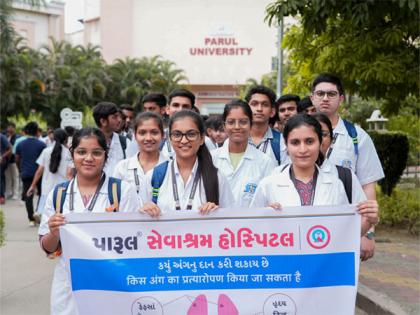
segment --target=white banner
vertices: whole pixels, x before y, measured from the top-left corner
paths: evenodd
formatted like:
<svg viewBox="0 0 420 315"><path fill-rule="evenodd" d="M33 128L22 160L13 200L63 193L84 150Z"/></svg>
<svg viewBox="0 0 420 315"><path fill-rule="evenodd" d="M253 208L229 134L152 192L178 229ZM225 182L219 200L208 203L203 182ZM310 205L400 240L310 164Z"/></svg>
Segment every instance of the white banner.
<svg viewBox="0 0 420 315"><path fill-rule="evenodd" d="M334 207L307 207L289 208L279 211L268 209L223 209L208 216L180 213L166 214L158 220L153 220L138 213L70 214L66 217L68 222L61 230L63 257L71 277L72 288L80 314L100 314L161 315L165 314L200 315L212 314L223 315L248 314L252 315L309 314L354 314L359 266L360 226L360 217L353 206Z"/></svg>

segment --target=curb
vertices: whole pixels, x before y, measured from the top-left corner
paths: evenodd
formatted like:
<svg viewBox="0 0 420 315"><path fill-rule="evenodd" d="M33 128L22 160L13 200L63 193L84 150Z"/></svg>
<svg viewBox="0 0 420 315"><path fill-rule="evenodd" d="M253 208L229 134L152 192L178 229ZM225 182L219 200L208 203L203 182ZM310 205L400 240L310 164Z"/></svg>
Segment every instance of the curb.
<svg viewBox="0 0 420 315"><path fill-rule="evenodd" d="M373 290L364 285L359 282L357 295L356 302L357 307L369 314L394 315L408 315L408 313L404 311L398 303L394 301L388 296L382 293Z"/></svg>

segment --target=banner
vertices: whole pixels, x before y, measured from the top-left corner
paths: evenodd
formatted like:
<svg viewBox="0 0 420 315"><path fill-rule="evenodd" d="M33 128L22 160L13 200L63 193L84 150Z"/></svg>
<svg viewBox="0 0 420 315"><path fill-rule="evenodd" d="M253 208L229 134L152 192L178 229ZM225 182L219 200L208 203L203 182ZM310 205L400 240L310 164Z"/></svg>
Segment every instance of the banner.
<svg viewBox="0 0 420 315"><path fill-rule="evenodd" d="M354 314L359 266L360 226L360 217L353 206L334 207L297 207L277 211L270 209L221 209L208 216L175 212L155 220L138 213L70 214L66 216L68 222L60 231L64 259L71 278L72 289L80 314L108 314L153 315L173 314L202 315L210 314L223 315L247 314L254 315L324 314Z"/></svg>

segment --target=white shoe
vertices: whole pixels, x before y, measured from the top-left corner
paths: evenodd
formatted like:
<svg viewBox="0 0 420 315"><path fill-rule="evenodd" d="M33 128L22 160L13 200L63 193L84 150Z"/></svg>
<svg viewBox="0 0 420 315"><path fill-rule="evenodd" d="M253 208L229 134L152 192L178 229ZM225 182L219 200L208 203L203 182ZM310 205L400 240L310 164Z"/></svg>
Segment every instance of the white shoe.
<svg viewBox="0 0 420 315"><path fill-rule="evenodd" d="M36 225L35 221L30 221L29 223L29 227L35 227Z"/></svg>
<svg viewBox="0 0 420 315"><path fill-rule="evenodd" d="M12 196L11 199L14 200L18 200L21 199L17 196Z"/></svg>

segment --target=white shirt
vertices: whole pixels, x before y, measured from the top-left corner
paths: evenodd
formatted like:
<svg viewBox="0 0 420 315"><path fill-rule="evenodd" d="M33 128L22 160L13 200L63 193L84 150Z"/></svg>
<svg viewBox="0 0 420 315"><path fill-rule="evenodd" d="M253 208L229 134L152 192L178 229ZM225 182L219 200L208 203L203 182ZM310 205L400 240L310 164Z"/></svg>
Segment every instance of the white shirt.
<svg viewBox="0 0 420 315"><path fill-rule="evenodd" d="M301 206L301 199L290 177L290 164L282 172L267 177L262 180L257 188L254 198L251 203L251 207L266 207L270 204L276 202L280 203L282 207L293 206ZM326 172L318 168L318 176L316 184L313 205L342 205L349 204L343 184L336 174L330 172ZM357 203L366 199L362 189L353 201L353 203Z"/></svg>
<svg viewBox="0 0 420 315"><path fill-rule="evenodd" d="M174 163L175 178L178 191L181 210L187 213L191 210L186 210L194 179L198 166L198 158L193 167L192 172L185 185L181 176L175 159L169 162L165 176L159 191L157 203L158 206L163 213L171 211L176 211L176 207L174 199L174 195L172 185L172 176L171 165ZM219 208L225 208L233 205L233 196L229 185L225 177L219 171L217 172L219 188ZM192 211L197 211L203 204L207 202L204 186L202 178L200 178L193 200L192 205ZM152 188L151 181L153 172L151 172L146 175L147 187L147 201L152 201Z"/></svg>
<svg viewBox="0 0 420 315"><path fill-rule="evenodd" d="M60 162L56 173L52 173L49 169L51 159L51 155L54 148L54 146L45 148L41 153L36 162L39 165L44 167L41 186L42 195L46 195L58 184L67 180L67 170L72 164L72 160L70 152L66 146L62 145L61 146L62 149Z"/></svg>
<svg viewBox="0 0 420 315"><path fill-rule="evenodd" d="M72 292L70 280L62 258L60 257L55 269L54 274L51 292L51 315L77 315L78 313ZM122 181L121 186L121 197L119 209L123 212L135 212L142 206L139 202L134 188L126 182ZM43 235L49 233L48 221L51 216L56 212L53 203L53 190L48 195L45 210L43 214L38 234ZM110 205L108 195L108 178L107 176L100 190L100 191L92 212L105 212L105 209ZM74 212L85 212L85 207L77 183L77 176L74 180ZM69 213L69 203L70 185L69 185L63 207L63 214Z"/></svg>
<svg viewBox="0 0 420 315"><path fill-rule="evenodd" d="M113 172L112 177L119 178L128 182L135 187L138 195L141 200L147 200L146 185L146 174L153 171L152 169L145 173L138 159L138 155L129 158L118 162ZM156 165L168 160L161 152L159 155L159 159ZM138 180L136 181L136 176Z"/></svg>
<svg viewBox="0 0 420 315"><path fill-rule="evenodd" d="M277 165L277 163L266 155L251 145L248 145L236 169L235 170L230 160L229 149L229 139L227 139L222 147L211 152L214 164L227 179L232 190L235 201L235 205L242 207L248 207L252 199L256 189L261 179L269 175Z"/></svg>
<svg viewBox="0 0 420 315"><path fill-rule="evenodd" d="M215 150L215 149L219 148L218 145L213 142L210 137L206 136L205 137L205 144L207 147L209 151Z"/></svg>
<svg viewBox="0 0 420 315"><path fill-rule="evenodd" d="M372 139L364 130L357 126L356 129L359 143L358 146L359 154L356 156L354 145L351 137L349 136L343 121L340 117L339 120L334 130L334 134L338 134L335 144L333 146L332 152L329 159L333 164L351 168L355 173L359 180L361 185L372 183L384 178L384 173Z"/></svg>
<svg viewBox="0 0 420 315"><path fill-rule="evenodd" d="M169 129L166 129L164 130L165 138L163 139L164 143L161 152L170 159L172 160L175 159L176 154L171 144L169 134Z"/></svg>
<svg viewBox="0 0 420 315"><path fill-rule="evenodd" d="M119 136L118 134L114 132L112 136L111 142L109 146L108 155L108 157L106 163L104 167L104 171L107 175L111 174L114 168L118 162L124 159L124 154L121 143L120 142ZM131 142L127 137L126 140L126 154L127 152L127 147L128 149L131 143ZM127 153L125 157L128 157Z"/></svg>
<svg viewBox="0 0 420 315"><path fill-rule="evenodd" d="M276 162L276 165L279 165L273 150L271 146L271 142L273 138L273 134L271 128L268 128L263 138L259 144L257 146L253 141L251 136L249 139L249 144L253 145L255 147L259 150L266 154L272 159ZM290 159L288 155L287 150L283 136L283 132L280 135L280 157L281 163L279 164L285 164L290 163Z"/></svg>

